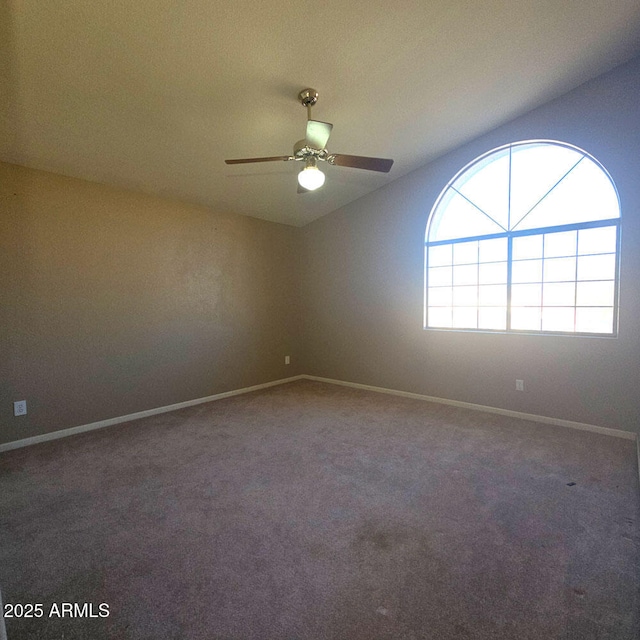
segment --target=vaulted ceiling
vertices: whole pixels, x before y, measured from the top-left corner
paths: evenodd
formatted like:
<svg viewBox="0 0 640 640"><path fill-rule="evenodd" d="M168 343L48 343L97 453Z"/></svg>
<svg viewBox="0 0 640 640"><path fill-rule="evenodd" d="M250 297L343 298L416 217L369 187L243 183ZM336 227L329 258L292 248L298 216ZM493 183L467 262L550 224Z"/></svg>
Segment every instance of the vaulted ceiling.
<svg viewBox="0 0 640 640"><path fill-rule="evenodd" d="M0 4L0 160L209 206L215 209L301 226L415 169L460 144L575 87L640 53L640 3L636 0L403 0L393 3L381 0L260 0L151 0L92 2L85 0L6 0ZM324 165L326 185L315 193L296 194L296 162L225 166L224 158L289 155L295 142L304 136L306 112L297 100L298 91L311 86L321 93L312 117L335 124L329 145L331 152L393 158L395 162L389 175Z"/></svg>

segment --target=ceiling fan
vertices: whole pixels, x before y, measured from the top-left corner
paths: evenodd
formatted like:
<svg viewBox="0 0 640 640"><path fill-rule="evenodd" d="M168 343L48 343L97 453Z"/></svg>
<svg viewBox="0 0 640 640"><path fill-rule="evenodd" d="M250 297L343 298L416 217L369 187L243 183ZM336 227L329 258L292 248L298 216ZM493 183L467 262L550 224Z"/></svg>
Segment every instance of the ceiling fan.
<svg viewBox="0 0 640 640"><path fill-rule="evenodd" d="M372 171L388 173L392 166L394 160L388 159L340 154L330 154L325 148L333 127L332 123L327 123L311 119L311 107L318 101L318 92L308 87L299 93L298 98L302 105L307 108L307 125L305 138L295 143L293 150L293 155L282 156L225 160L226 164L236 164L277 161L302 161L305 165L298 175L298 193L302 193L315 190L322 186L325 181L325 175L318 167L318 162L326 162L332 165L355 168Z"/></svg>

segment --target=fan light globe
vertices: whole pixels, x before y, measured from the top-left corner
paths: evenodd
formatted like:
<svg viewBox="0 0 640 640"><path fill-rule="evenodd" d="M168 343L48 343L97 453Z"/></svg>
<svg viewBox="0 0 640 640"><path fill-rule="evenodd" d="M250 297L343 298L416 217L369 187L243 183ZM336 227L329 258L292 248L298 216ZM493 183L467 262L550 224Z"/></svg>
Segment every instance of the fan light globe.
<svg viewBox="0 0 640 640"><path fill-rule="evenodd" d="M302 188L312 191L317 189L323 185L325 181L325 174L312 164L304 168L298 175L298 182Z"/></svg>

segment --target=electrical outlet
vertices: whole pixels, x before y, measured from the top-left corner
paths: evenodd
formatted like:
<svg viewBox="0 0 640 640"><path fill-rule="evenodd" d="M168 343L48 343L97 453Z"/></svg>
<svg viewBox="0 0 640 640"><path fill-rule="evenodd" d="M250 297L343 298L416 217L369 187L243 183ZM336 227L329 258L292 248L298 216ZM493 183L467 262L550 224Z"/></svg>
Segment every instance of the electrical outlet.
<svg viewBox="0 0 640 640"><path fill-rule="evenodd" d="M519 391L524 391L524 382L525 381L516 379L516 390Z"/></svg>
<svg viewBox="0 0 640 640"><path fill-rule="evenodd" d="M289 365L290 363L290 356L286 355L284 360L285 364L285 365Z"/></svg>
<svg viewBox="0 0 640 640"><path fill-rule="evenodd" d="M26 400L21 400L23 401L18 401L14 402L14 416L19 416L28 414L27 413L27 405Z"/></svg>

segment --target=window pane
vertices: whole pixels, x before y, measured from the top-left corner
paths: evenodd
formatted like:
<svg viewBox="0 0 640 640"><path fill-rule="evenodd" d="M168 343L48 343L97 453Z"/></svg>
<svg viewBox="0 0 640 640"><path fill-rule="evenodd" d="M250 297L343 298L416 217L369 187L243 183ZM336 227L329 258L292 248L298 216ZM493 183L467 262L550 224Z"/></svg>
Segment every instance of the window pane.
<svg viewBox="0 0 640 640"><path fill-rule="evenodd" d="M582 155L573 149L561 146L549 144L532 143L528 145L520 145L512 149L511 188L511 229L515 226L550 190L575 163L579 161Z"/></svg>
<svg viewBox="0 0 640 640"><path fill-rule="evenodd" d="M470 242L460 243L453 245L453 264L474 264L478 262L478 242L476 241Z"/></svg>
<svg viewBox="0 0 640 640"><path fill-rule="evenodd" d="M435 267L433 268L429 268L428 273L428 280L429 284L434 286L451 285L452 281L452 267Z"/></svg>
<svg viewBox="0 0 640 640"><path fill-rule="evenodd" d="M428 237L428 241L436 241L493 234L503 232L503 229L459 194L450 188L438 205L437 209L434 213L430 225Z"/></svg>
<svg viewBox="0 0 640 640"><path fill-rule="evenodd" d="M496 239L484 240L479 241L479 260L481 263L490 262L506 261L508 257L508 243L507 238L494 238Z"/></svg>
<svg viewBox="0 0 640 640"><path fill-rule="evenodd" d="M478 314L479 315L478 324L478 329L505 330L506 328L506 307L487 307L485 308L480 308Z"/></svg>
<svg viewBox="0 0 640 640"><path fill-rule="evenodd" d="M464 285L477 284L478 278L478 268L477 263L473 265L469 265L455 266L453 269L453 283L456 285Z"/></svg>
<svg viewBox="0 0 640 640"><path fill-rule="evenodd" d="M547 282L570 281L575 281L576 271L576 258L553 258L544 260L544 281Z"/></svg>
<svg viewBox="0 0 640 640"><path fill-rule="evenodd" d="M506 229L508 224L509 165L510 151L506 148L481 160L456 180L452 187L456 189L487 214Z"/></svg>
<svg viewBox="0 0 640 640"><path fill-rule="evenodd" d="M502 284L500 285L480 285L478 289L479 306L506 306L507 298L507 286Z"/></svg>
<svg viewBox="0 0 640 640"><path fill-rule="evenodd" d="M429 306L451 306L452 302L452 287L430 287L428 291L428 302Z"/></svg>
<svg viewBox="0 0 640 640"><path fill-rule="evenodd" d="M511 314L511 328L515 330L531 330L540 331L541 325L541 311L539 308L529 307L512 307Z"/></svg>
<svg viewBox="0 0 640 640"><path fill-rule="evenodd" d="M613 309L599 308L578 308L576 311L576 331L590 333L613 333Z"/></svg>
<svg viewBox="0 0 640 640"><path fill-rule="evenodd" d="M429 307L428 312L428 326L438 328L452 328L452 313L451 308Z"/></svg>
<svg viewBox="0 0 640 640"><path fill-rule="evenodd" d="M612 307L614 302L614 281L605 281L603 282L581 282L577 283L577 304L580 306L608 306Z"/></svg>
<svg viewBox="0 0 640 640"><path fill-rule="evenodd" d="M619 206L616 192L605 172L589 158L583 157L579 164L552 190L518 226L518 230L607 219L619 217Z"/></svg>
<svg viewBox="0 0 640 640"><path fill-rule="evenodd" d="M581 255L587 254L616 253L616 247L617 229L614 225L609 227L579 230L578 235L578 253Z"/></svg>
<svg viewBox="0 0 640 640"><path fill-rule="evenodd" d="M523 261L512 262L512 283L542 282L542 260L527 260Z"/></svg>
<svg viewBox="0 0 640 640"><path fill-rule="evenodd" d="M575 283L559 283L549 284L545 283L543 287L543 295L542 299L544 307L551 306L573 306L575 303Z"/></svg>
<svg viewBox="0 0 640 640"><path fill-rule="evenodd" d="M606 254L595 256L582 256L578 258L578 280L611 280L615 278L615 255L611 254Z"/></svg>
<svg viewBox="0 0 640 640"><path fill-rule="evenodd" d="M453 306L476 306L477 304L478 293L477 286L461 286L453 288Z"/></svg>
<svg viewBox="0 0 640 640"><path fill-rule="evenodd" d="M477 328L477 307L453 307L453 327L458 328Z"/></svg>
<svg viewBox="0 0 640 640"><path fill-rule="evenodd" d="M501 284L507 282L507 262L501 262L497 263L479 264L479 280L480 284Z"/></svg>
<svg viewBox="0 0 640 640"><path fill-rule="evenodd" d="M430 267L451 265L452 261L452 245L440 245L436 246L429 247L429 265Z"/></svg>
<svg viewBox="0 0 640 640"><path fill-rule="evenodd" d="M544 239L544 257L576 256L577 231L568 231L559 233L545 234Z"/></svg>
<svg viewBox="0 0 640 640"><path fill-rule="evenodd" d="M542 257L543 237L542 235L534 235L532 236L522 236L514 238L512 244L513 259L517 260Z"/></svg>
<svg viewBox="0 0 640 640"><path fill-rule="evenodd" d="M542 314L542 330L547 331L574 332L575 311L574 307L544 307Z"/></svg>
<svg viewBox="0 0 640 640"><path fill-rule="evenodd" d="M513 306L540 306L542 301L542 284L513 284L511 291L511 302Z"/></svg>

